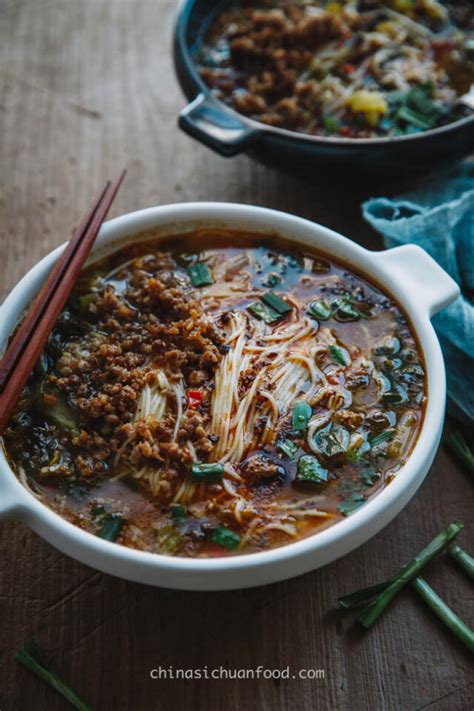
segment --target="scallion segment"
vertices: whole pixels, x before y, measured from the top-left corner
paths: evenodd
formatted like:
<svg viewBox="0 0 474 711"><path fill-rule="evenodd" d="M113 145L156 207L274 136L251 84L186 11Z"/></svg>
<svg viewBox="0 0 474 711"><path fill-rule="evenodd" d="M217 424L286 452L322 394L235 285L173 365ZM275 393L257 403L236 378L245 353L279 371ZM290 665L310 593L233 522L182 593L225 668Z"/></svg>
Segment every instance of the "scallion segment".
<svg viewBox="0 0 474 711"><path fill-rule="evenodd" d="M254 317L260 320L269 325L270 325L278 321L282 318L282 315L262 302L254 302L248 306L247 309Z"/></svg>
<svg viewBox="0 0 474 711"><path fill-rule="evenodd" d="M213 278L207 264L200 262L196 262L198 263L190 264L187 268L187 272L193 286L198 287L207 286L213 284L214 282Z"/></svg>
<svg viewBox="0 0 474 711"><path fill-rule="evenodd" d="M308 305L308 311L309 315L319 320L325 321L330 319L332 316L332 310L325 300L315 300Z"/></svg>
<svg viewBox="0 0 474 711"><path fill-rule="evenodd" d="M468 627L464 621L459 618L422 577L418 576L411 581L412 586L430 608L452 633L474 654L474 631Z"/></svg>
<svg viewBox="0 0 474 711"><path fill-rule="evenodd" d="M352 609L360 607L369 603L387 588L391 581L388 581L356 591L347 595L338 598L338 602L339 606L345 609Z"/></svg>
<svg viewBox="0 0 474 711"><path fill-rule="evenodd" d="M312 414L312 410L308 403L304 401L299 401L294 404L292 415L292 426L293 430L304 430L307 426L310 418Z"/></svg>
<svg viewBox="0 0 474 711"><path fill-rule="evenodd" d="M448 548L448 552L455 562L467 573L470 578L474 580L474 558L471 556L458 545L457 544L453 544Z"/></svg>
<svg viewBox="0 0 474 711"><path fill-rule="evenodd" d="M474 475L474 453L461 433L456 431L449 435L446 440L446 445L451 452L457 457L470 473Z"/></svg>
<svg viewBox="0 0 474 711"><path fill-rule="evenodd" d="M293 460L298 451L298 445L290 440L287 439L277 442L277 448L285 454L288 459Z"/></svg>
<svg viewBox="0 0 474 711"><path fill-rule="evenodd" d="M91 711L90 707L66 684L59 678L59 676L41 663L31 653L31 646L30 649L20 649L15 654L15 659L29 670L53 688L67 700L72 706L80 711Z"/></svg>
<svg viewBox="0 0 474 711"><path fill-rule="evenodd" d="M226 548L229 550L234 550L238 548L240 544L240 538L239 534L230 529L220 526L214 529L212 536L212 541L217 544Z"/></svg>
<svg viewBox="0 0 474 711"><path fill-rule="evenodd" d="M183 521L186 517L186 515L184 507L180 504L171 504L169 508L171 516L175 521Z"/></svg>
<svg viewBox="0 0 474 711"><path fill-rule="evenodd" d="M330 355L333 361L343 366L349 366L351 363L351 358L348 351L344 348L337 345L329 345L329 351Z"/></svg>
<svg viewBox="0 0 474 711"><path fill-rule="evenodd" d="M123 517L118 514L107 514L103 520L103 524L96 536L109 541L115 541L119 536L125 523Z"/></svg>
<svg viewBox="0 0 474 711"><path fill-rule="evenodd" d="M311 455L302 455L298 461L296 480L301 483L322 484L328 481L329 474L328 470L324 469L317 458Z"/></svg>
<svg viewBox="0 0 474 711"><path fill-rule="evenodd" d="M294 308L279 296L273 292L267 292L260 298L264 304L283 316L285 316L290 313Z"/></svg>
<svg viewBox="0 0 474 711"><path fill-rule="evenodd" d="M363 505L366 501L365 497L361 494L353 493L346 499L338 504L338 508L341 513L346 517L350 515Z"/></svg>
<svg viewBox="0 0 474 711"><path fill-rule="evenodd" d="M432 540L427 547L420 552L413 560L402 568L394 579L386 589L378 596L376 600L365 608L357 619L358 623L365 629L369 629L375 622L391 601L402 588L418 575L425 565L449 545L464 527L462 523L456 521L452 523Z"/></svg>
<svg viewBox="0 0 474 711"><path fill-rule="evenodd" d="M395 428L389 428L369 439L369 443L372 450L384 442L391 440L396 432Z"/></svg>
<svg viewBox="0 0 474 711"><path fill-rule="evenodd" d="M195 480L208 483L217 483L221 481L224 473L224 465L220 463L196 463L192 465L191 470L192 475Z"/></svg>

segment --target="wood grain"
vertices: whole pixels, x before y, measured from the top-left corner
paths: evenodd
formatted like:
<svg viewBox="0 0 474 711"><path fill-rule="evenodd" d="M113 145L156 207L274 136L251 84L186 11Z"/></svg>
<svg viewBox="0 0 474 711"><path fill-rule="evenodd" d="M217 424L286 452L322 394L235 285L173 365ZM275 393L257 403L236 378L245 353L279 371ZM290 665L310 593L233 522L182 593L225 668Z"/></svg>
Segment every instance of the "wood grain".
<svg viewBox="0 0 474 711"><path fill-rule="evenodd" d="M387 578L451 519L472 520L472 483L442 449L423 487L402 514L378 536L349 556L325 568L292 581L253 590L200 594L166 591L128 583L94 571L60 554L17 522L0 524L0 711L69 709L65 701L13 661L13 651L33 637L52 653L56 670L97 709L138 711L196 709L218 711L305 709L402 711L427 709L463 711L474 707L468 656L409 590L401 594L370 634L355 634L349 616L333 611L337 595ZM387 187L329 182L315 165L314 180L304 182L241 158L226 161L176 130L176 113L183 103L171 65L170 48L175 2L161 0L0 0L0 127L1 299L38 259L68 236L97 188L126 165L129 173L112 211L116 214L158 203L197 200L227 200L275 207L324 223L375 249L379 238L360 220L360 200ZM256 668L326 669L323 681L291 680L152 681L148 671L161 665L195 669L203 667ZM472 620L472 590L450 561L444 559L431 565L425 576L463 618ZM472 526L461 540L472 542Z"/></svg>

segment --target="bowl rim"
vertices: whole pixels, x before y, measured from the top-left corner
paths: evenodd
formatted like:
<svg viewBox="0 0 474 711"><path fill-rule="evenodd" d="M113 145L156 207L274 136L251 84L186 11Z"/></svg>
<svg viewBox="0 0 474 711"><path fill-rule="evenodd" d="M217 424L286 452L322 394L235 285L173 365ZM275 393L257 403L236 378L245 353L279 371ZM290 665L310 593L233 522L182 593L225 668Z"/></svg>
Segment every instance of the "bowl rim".
<svg viewBox="0 0 474 711"><path fill-rule="evenodd" d="M373 536L399 512L389 513L399 499L408 501L424 479L438 443L440 428L444 419L445 389L444 364L439 343L429 318L428 309L418 305L415 299L393 293L393 284L383 287L403 308L417 337L427 368L426 377L428 398L421 429L412 452L391 483L352 515L321 531L282 546L258 552L213 558L184 558L137 550L101 539L69 522L33 496L19 481L6 457L3 442L0 437L0 473L10 492L19 518L55 533L54 543L67 552L60 541L76 542L81 548L94 551L96 558L113 558L125 564L138 565L174 573L223 573L242 570L255 570L263 566L282 564L289 559L296 559L328 549L357 532L374 524L376 530L366 536L364 541ZM374 272L372 279L377 284L381 283L387 267L376 257L396 250L370 251L331 229L292 214L257 206L220 202L189 202L148 208L119 216L103 224L90 260L100 258L103 246L106 254L115 251L147 229L167 225L162 237L173 235L169 225L188 225L190 231L203 224L235 226L241 222L242 229L262 225L261 234L280 234L299 244L312 244L314 249L334 255L329 247L318 244L319 240L348 254L347 262L358 273ZM5 340L56 259L64 248L65 243L47 254L24 275L7 297L0 310L1 319L6 319ZM358 262L371 262L370 269L365 270Z"/></svg>
<svg viewBox="0 0 474 711"><path fill-rule="evenodd" d="M195 84L196 92L194 99L200 94L207 100L215 104L223 111L250 128L255 136L266 133L290 140L324 145L347 147L362 147L366 148L414 142L420 143L424 140L454 133L474 123L474 112L470 115L444 125L423 131L419 133L394 136L367 138L359 138L312 135L264 124L242 114L216 97L199 75L186 37L192 12L201 0L179 0L176 12L174 35L175 45L179 48L180 59L184 64L189 75Z"/></svg>

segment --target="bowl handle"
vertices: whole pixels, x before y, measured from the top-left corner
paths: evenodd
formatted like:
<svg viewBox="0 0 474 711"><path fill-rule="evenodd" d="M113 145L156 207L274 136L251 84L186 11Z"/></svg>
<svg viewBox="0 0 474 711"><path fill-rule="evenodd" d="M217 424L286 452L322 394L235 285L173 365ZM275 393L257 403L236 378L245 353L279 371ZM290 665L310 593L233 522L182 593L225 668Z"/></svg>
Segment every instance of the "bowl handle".
<svg viewBox="0 0 474 711"><path fill-rule="evenodd" d="M379 252L372 253L375 258L386 267L387 280L407 285L405 286L414 296L418 305L427 310L430 318L456 300L460 293L460 287L435 260L422 248L414 244L409 244Z"/></svg>
<svg viewBox="0 0 474 711"><path fill-rule="evenodd" d="M233 112L208 94L200 93L187 107L180 112L178 121L179 127L192 137L197 139L224 157L231 157L245 150L249 145L253 143L259 134L258 130L251 128Z"/></svg>

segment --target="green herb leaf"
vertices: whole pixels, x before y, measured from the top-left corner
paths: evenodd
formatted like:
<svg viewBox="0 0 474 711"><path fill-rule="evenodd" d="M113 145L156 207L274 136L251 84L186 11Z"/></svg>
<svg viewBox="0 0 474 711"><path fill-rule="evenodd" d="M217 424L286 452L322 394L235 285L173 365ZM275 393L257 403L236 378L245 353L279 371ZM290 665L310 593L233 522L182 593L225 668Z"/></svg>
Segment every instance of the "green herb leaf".
<svg viewBox="0 0 474 711"><path fill-rule="evenodd" d="M308 403L304 401L299 401L294 404L292 415L292 426L293 430L302 430L306 429L309 420L312 414L312 410Z"/></svg>
<svg viewBox="0 0 474 711"><path fill-rule="evenodd" d="M325 300L315 300L308 305L308 311L309 315L317 319L322 321L329 320L332 316L332 310Z"/></svg>
<svg viewBox="0 0 474 711"><path fill-rule="evenodd" d="M224 473L224 465L221 463L194 463L191 468L191 473L195 480L210 483L217 483L221 481Z"/></svg>
<svg viewBox="0 0 474 711"><path fill-rule="evenodd" d="M238 548L240 544L240 538L239 534L229 529L220 526L214 529L212 536L212 540L213 542L226 548L229 550L234 550Z"/></svg>
<svg viewBox="0 0 474 711"><path fill-rule="evenodd" d="M322 455L329 458L346 453L350 445L350 435L347 429L339 425L330 424L315 433L312 439L312 446Z"/></svg>
<svg viewBox="0 0 474 711"><path fill-rule="evenodd" d="M200 287L210 285L214 283L213 277L206 263L199 262L194 264L190 264L187 268L187 272L193 286L196 287Z"/></svg>
<svg viewBox="0 0 474 711"><path fill-rule="evenodd" d="M302 455L298 461L296 480L301 483L321 484L328 482L329 472L324 468L323 468L318 459L311 455Z"/></svg>

